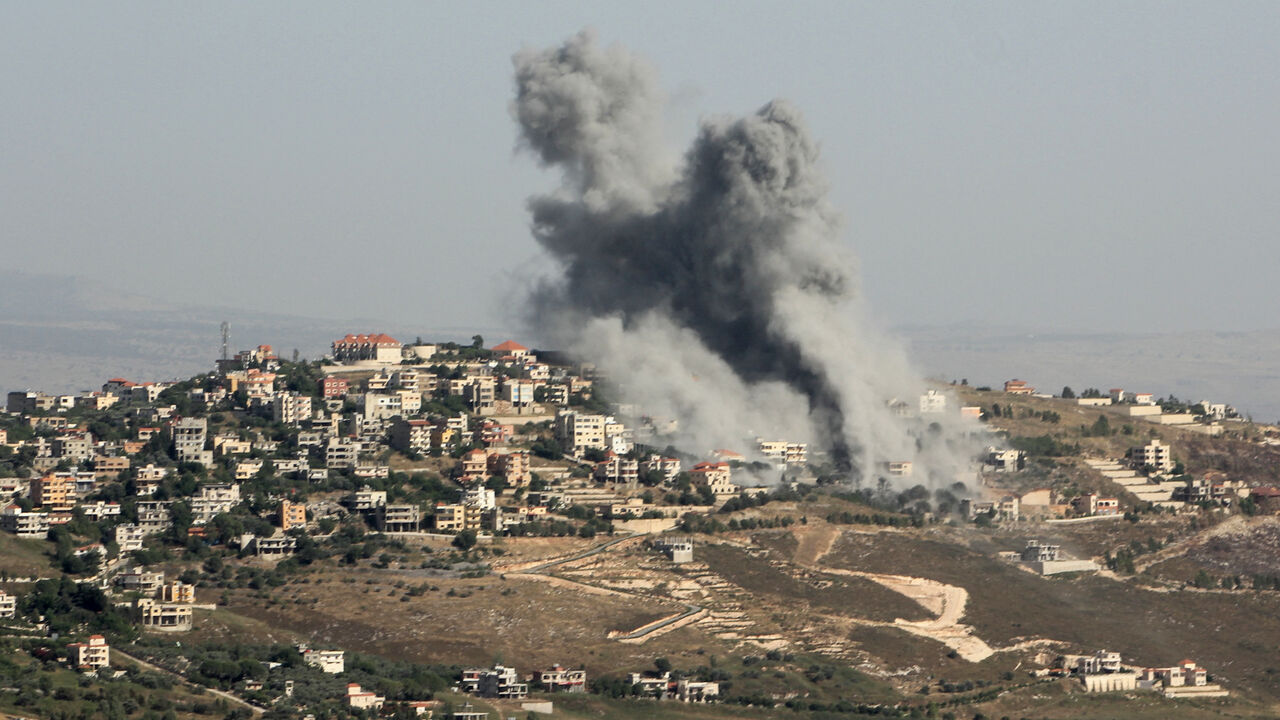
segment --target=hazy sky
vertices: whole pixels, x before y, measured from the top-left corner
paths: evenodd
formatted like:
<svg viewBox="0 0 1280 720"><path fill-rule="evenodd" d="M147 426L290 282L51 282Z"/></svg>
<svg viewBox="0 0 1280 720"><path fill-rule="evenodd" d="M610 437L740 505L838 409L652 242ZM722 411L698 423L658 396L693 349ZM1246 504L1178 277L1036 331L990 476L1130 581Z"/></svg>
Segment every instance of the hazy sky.
<svg viewBox="0 0 1280 720"><path fill-rule="evenodd" d="M320 315L380 317L421 327L506 324L521 281L542 262L526 228L525 197L556 182L513 148L511 55L521 47L553 45L585 26L652 59L669 94L669 137L682 150L702 116L749 113L773 97L790 98L803 112L822 146L835 204L846 217L846 238L860 256L865 293L886 324L990 323L1056 329L1113 331L1277 327L1274 281L1280 274L1280 3L755 3L725 3L3 3L0 14L0 264L29 272L81 274L164 299Z"/></svg>

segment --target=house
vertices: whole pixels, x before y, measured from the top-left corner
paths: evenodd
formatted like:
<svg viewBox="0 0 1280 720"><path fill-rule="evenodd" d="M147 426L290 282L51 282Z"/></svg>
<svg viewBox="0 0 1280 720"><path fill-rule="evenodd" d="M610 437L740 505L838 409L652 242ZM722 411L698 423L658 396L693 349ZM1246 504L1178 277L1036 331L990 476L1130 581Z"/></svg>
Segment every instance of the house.
<svg viewBox="0 0 1280 720"><path fill-rule="evenodd" d="M304 646L300 648L304 661L308 664L315 667L328 674L339 674L345 671L345 653L341 650L315 650Z"/></svg>
<svg viewBox="0 0 1280 720"><path fill-rule="evenodd" d="M513 700L526 698L528 694L528 685L521 682L514 668L496 664L492 669L471 668L463 671L462 678L463 691L483 697Z"/></svg>
<svg viewBox="0 0 1280 720"><path fill-rule="evenodd" d="M376 693L363 691L360 685L356 683L349 683L347 686L346 697L348 706L353 709L360 709L364 710L371 709L380 710L385 702L385 697L376 695Z"/></svg>
<svg viewBox="0 0 1280 720"><path fill-rule="evenodd" d="M605 449L605 416L589 414L565 409L556 415L554 426L556 438L566 450L576 453L586 449Z"/></svg>
<svg viewBox="0 0 1280 720"><path fill-rule="evenodd" d="M278 516L282 532L287 532L296 527L306 528L306 507L304 503L294 503L287 500L282 500L279 507Z"/></svg>
<svg viewBox="0 0 1280 720"><path fill-rule="evenodd" d="M360 441L349 438L331 438L326 445L326 468L330 470L339 470L352 468L356 465L362 445Z"/></svg>
<svg viewBox="0 0 1280 720"><path fill-rule="evenodd" d="M1120 514L1119 502L1117 498L1100 496L1096 493L1087 493L1076 498L1072 504L1077 513L1088 516L1107 516Z"/></svg>
<svg viewBox="0 0 1280 720"><path fill-rule="evenodd" d="M647 696L663 699L669 696L671 681L669 672L663 672L658 675L651 675L633 672L628 674L628 684L634 687L639 686L638 695Z"/></svg>
<svg viewBox="0 0 1280 720"><path fill-rule="evenodd" d="M510 486L517 488L526 487L532 479L530 468L530 457L527 451L521 450L508 453L494 453L489 455L487 461L487 471L489 475L499 475L506 478Z"/></svg>
<svg viewBox="0 0 1280 720"><path fill-rule="evenodd" d="M160 592L160 600L167 603L192 604L196 603L195 586L177 580L161 585Z"/></svg>
<svg viewBox="0 0 1280 720"><path fill-rule="evenodd" d="M11 504L0 510L0 527L9 532L13 533L19 537L40 538L47 536L50 526L50 517L48 513L24 511L16 504Z"/></svg>
<svg viewBox="0 0 1280 720"><path fill-rule="evenodd" d="M927 414L937 414L945 412L947 405L947 399L946 395L936 390L931 389L919 397L919 411L922 415Z"/></svg>
<svg viewBox="0 0 1280 720"><path fill-rule="evenodd" d="M704 682L694 681L687 678L681 678L677 683L676 699L686 703L702 703L714 701L719 698L719 684L715 682Z"/></svg>
<svg viewBox="0 0 1280 720"><path fill-rule="evenodd" d="M1012 472L1022 469L1025 459L1025 452L1021 450L1009 449L998 449L990 446L987 451L986 465L990 466L995 472Z"/></svg>
<svg viewBox="0 0 1280 720"><path fill-rule="evenodd" d="M913 463L910 461L890 461L882 464L883 468L888 475L892 477L910 477L913 470Z"/></svg>
<svg viewBox="0 0 1280 720"><path fill-rule="evenodd" d="M336 363L349 363L368 361L383 363L399 363L403 357L402 343L383 333L348 335L332 343L332 356Z"/></svg>
<svg viewBox="0 0 1280 720"><path fill-rule="evenodd" d="M323 377L319 382L320 392L323 399L342 398L348 393L348 382L346 379L331 375Z"/></svg>
<svg viewBox="0 0 1280 720"><path fill-rule="evenodd" d="M671 458L663 457L655 454L640 462L639 471L645 475L655 471L662 474L664 482L672 482L679 473L681 469L681 461L677 458Z"/></svg>
<svg viewBox="0 0 1280 720"><path fill-rule="evenodd" d="M536 358L528 348L512 340L508 340L498 345L494 346L491 350L502 362L521 364L536 362Z"/></svg>
<svg viewBox="0 0 1280 720"><path fill-rule="evenodd" d="M73 668L83 670L97 670L108 667L110 663L110 647L103 635L91 635L87 642L67 644L68 658L68 664Z"/></svg>
<svg viewBox="0 0 1280 720"><path fill-rule="evenodd" d="M138 620L144 629L171 632L190 631L193 627L193 608L188 604L176 604L164 603L148 598L140 598L135 603L134 610Z"/></svg>
<svg viewBox="0 0 1280 720"><path fill-rule="evenodd" d="M125 591L136 591L145 596L154 596L164 584L164 572L149 572L141 570L134 570L129 572L118 575L114 581Z"/></svg>
<svg viewBox="0 0 1280 720"><path fill-rule="evenodd" d="M604 460L596 464L593 473L594 479L598 482L633 483L637 481L639 464L636 460L622 457L612 451L607 451Z"/></svg>
<svg viewBox="0 0 1280 720"><path fill-rule="evenodd" d="M1008 495L995 500L976 500L967 498L962 500L960 504L961 512L972 521L981 516L988 516L992 519L1014 521L1018 520L1021 514L1021 507L1020 498L1015 495Z"/></svg>
<svg viewBox="0 0 1280 720"><path fill-rule="evenodd" d="M784 441L768 441L757 438L757 446L760 454L769 459L785 465L804 465L807 461L807 444Z"/></svg>
<svg viewBox="0 0 1280 720"><path fill-rule="evenodd" d="M1154 405L1156 404L1152 393L1134 393L1132 396L1134 404L1143 405Z"/></svg>
<svg viewBox="0 0 1280 720"><path fill-rule="evenodd" d="M488 454L486 450L477 448L465 453L460 460L460 469L461 477L480 479L486 477L488 473Z"/></svg>
<svg viewBox="0 0 1280 720"><path fill-rule="evenodd" d="M653 543L670 558L673 563L680 564L692 562L693 558L693 546L692 539L688 537L661 537Z"/></svg>
<svg viewBox="0 0 1280 720"><path fill-rule="evenodd" d="M1129 458L1132 464L1139 468L1151 468L1154 474L1167 474L1173 472L1175 465L1171 455L1171 447L1162 443L1159 438L1154 438L1148 445L1130 449Z"/></svg>
<svg viewBox="0 0 1280 720"><path fill-rule="evenodd" d="M75 505L75 485L72 479L64 475L53 474L31 480L29 490L30 497L34 506L49 512L70 512Z"/></svg>
<svg viewBox="0 0 1280 720"><path fill-rule="evenodd" d="M1035 388L1028 385L1025 381L1015 379L1004 382L1004 392L1017 395L1033 395L1035 392Z"/></svg>
<svg viewBox="0 0 1280 720"><path fill-rule="evenodd" d="M378 528L384 532L416 532L420 529L422 520L422 511L418 506L410 504L385 504L378 508L377 517Z"/></svg>
<svg viewBox="0 0 1280 720"><path fill-rule="evenodd" d="M556 663L551 669L534 672L534 682L551 692L586 693L586 672L582 669L567 669Z"/></svg>
<svg viewBox="0 0 1280 720"><path fill-rule="evenodd" d="M16 614L16 597L0 590L0 618L14 618Z"/></svg>
<svg viewBox="0 0 1280 720"><path fill-rule="evenodd" d="M463 504L440 504L434 509L433 522L435 529L442 532L458 532L466 530L481 530L483 509Z"/></svg>
<svg viewBox="0 0 1280 720"><path fill-rule="evenodd" d="M737 492L731 481L731 466L726 462L701 462L694 465L689 472L693 482L703 484L715 491L716 487L724 490L729 487L734 487L733 492Z"/></svg>

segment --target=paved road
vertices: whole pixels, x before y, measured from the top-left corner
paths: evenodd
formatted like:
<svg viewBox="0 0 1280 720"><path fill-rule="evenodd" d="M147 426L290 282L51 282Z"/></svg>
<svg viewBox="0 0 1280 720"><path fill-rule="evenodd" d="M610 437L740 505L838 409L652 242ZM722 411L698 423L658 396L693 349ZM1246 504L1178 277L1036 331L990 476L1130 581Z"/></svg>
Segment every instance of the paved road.
<svg viewBox="0 0 1280 720"><path fill-rule="evenodd" d="M119 655L135 663L140 666L153 671L169 675L192 687L199 687L204 691L233 703L249 709L256 715L262 715L266 710L248 702L233 694L192 683L180 674L150 663L127 653L116 647L112 647L110 652L114 655Z"/></svg>

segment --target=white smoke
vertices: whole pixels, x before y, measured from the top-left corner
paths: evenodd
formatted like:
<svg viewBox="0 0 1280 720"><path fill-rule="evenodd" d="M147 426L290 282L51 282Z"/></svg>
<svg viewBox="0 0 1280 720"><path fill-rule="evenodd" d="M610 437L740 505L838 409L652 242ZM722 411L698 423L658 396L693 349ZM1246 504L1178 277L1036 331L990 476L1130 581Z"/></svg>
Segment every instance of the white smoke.
<svg viewBox="0 0 1280 720"><path fill-rule="evenodd" d="M521 130L521 144L545 165L562 169L564 182L555 192L530 199L533 233L561 270L532 293L530 317L540 336L604 368L647 413L677 419L685 448L698 453L726 446L749 454L753 437L808 442L857 479L881 476L888 461L912 461L918 467L911 481L950 482L968 462L967 430L954 412L925 421L893 412L889 403L898 398L914 409L926 385L912 371L901 346L874 328L855 289L855 259L838 241L839 221L829 204L816 150L797 111L785 102L773 101L748 118L707 120L681 163L674 162L660 135L662 101L649 67L621 48L600 48L588 31L553 49L523 51L515 56L517 95L512 108Z"/></svg>

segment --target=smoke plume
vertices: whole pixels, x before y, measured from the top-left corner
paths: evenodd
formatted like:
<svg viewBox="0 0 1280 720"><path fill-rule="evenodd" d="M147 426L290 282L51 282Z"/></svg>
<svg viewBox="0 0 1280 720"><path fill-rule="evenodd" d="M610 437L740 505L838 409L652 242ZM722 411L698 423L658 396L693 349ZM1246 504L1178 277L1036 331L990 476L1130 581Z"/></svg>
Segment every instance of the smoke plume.
<svg viewBox="0 0 1280 720"><path fill-rule="evenodd" d="M749 453L753 437L806 442L856 478L871 478L888 461L912 461L941 480L953 478L964 461L955 417L927 428L919 417L906 417L889 406L897 398L914 408L925 384L909 370L904 351L869 324L857 292L855 260L838 240L840 221L828 203L817 150L797 110L782 100L770 102L749 117L706 120L682 160L669 153L661 137L662 95L648 66L621 48L601 48L587 31L552 49L523 51L514 57L517 92L513 107L522 147L564 175L560 188L529 200L533 234L560 270L532 292L530 315L540 336L599 364L647 414L677 420L679 438L698 454L722 446Z"/></svg>

